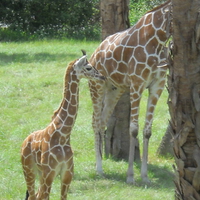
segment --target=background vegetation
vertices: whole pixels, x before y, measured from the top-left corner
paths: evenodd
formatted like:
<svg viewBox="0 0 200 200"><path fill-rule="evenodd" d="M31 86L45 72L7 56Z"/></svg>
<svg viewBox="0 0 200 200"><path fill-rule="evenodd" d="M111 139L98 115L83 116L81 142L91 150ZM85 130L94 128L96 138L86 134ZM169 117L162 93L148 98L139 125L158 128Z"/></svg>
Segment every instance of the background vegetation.
<svg viewBox="0 0 200 200"><path fill-rule="evenodd" d="M5 0L0 2L0 28L0 37L0 41L16 41L29 40L49 38L54 38L60 39L67 38L80 39L99 40L101 31L100 19L100 15L99 0L83 0L85 1L77 0L55 0ZM130 0L130 20L132 25L148 10L164 1L160 0Z"/></svg>

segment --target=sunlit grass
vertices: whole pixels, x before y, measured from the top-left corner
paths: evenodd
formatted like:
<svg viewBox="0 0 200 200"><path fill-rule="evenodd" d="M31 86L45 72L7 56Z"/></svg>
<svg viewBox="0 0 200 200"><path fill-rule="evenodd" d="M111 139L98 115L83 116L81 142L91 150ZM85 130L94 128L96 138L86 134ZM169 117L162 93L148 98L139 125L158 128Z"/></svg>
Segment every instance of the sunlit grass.
<svg viewBox="0 0 200 200"><path fill-rule="evenodd" d="M1 122L0 131L0 181L0 200L18 200L24 199L25 195L26 187L20 163L20 146L25 137L33 131L46 127L50 120L54 110L58 107L62 97L63 85L63 79L66 67L69 62L81 56L81 49L85 49L89 57L94 50L98 46L99 42L75 41L54 41L46 41L15 43L0 43L0 118ZM91 125L92 117L92 105L87 84L87 80L82 80L80 87L80 103L78 116L71 137L71 144L74 151L75 175L70 188L69 199L80 200L89 200L93 199L100 200L122 200L120 199L149 200L172 199L174 195L173 188L172 165L173 161L161 157L157 157L156 152L162 137L165 132L169 118L166 103L167 97L167 93L165 90L156 109L155 117L149 151L149 175L152 181L149 186L142 183L140 176L140 163L135 163L135 170L136 186L130 186L125 183L127 166L127 162L123 161L116 161L104 158L103 165L105 176L101 177L97 176L95 170L94 136ZM140 115L140 142L142 142L142 132L144 117L144 113L146 110L146 104L147 93L144 93L143 98ZM51 199L56 200L60 198L60 183L58 177L53 184Z"/></svg>

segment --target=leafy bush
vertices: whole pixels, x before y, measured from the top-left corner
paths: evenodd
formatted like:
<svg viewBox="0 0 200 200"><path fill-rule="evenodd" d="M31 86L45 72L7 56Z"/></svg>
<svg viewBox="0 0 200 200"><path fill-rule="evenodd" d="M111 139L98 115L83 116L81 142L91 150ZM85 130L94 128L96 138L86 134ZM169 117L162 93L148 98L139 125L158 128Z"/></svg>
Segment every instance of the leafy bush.
<svg viewBox="0 0 200 200"><path fill-rule="evenodd" d="M32 40L36 39L51 38L63 39L64 38L84 39L86 38L95 40L99 40L101 31L100 20L100 15L99 0L31 0L5 0L0 2L0 25L8 25L8 28L0 28L0 40L10 40L14 41L31 39ZM151 9L155 6L163 2L163 0L130 0L130 13L129 17L130 19L131 25L135 24L142 15L147 11Z"/></svg>
<svg viewBox="0 0 200 200"><path fill-rule="evenodd" d="M166 1L164 0L130 0L130 6L129 6L130 8L129 17L131 25L131 26L135 24L144 14L145 13L149 10L150 10L154 7Z"/></svg>
<svg viewBox="0 0 200 200"><path fill-rule="evenodd" d="M4 29L0 31L0 36L1 40L5 33L16 31L20 36L27 36L31 38L35 38L54 37L58 38L63 37L70 37L81 38L86 37L99 38L99 18L100 16L98 6L98 0L83 0L85 1L75 0L71 1L71 0L31 0L6 0L0 3L0 22L3 24L9 25L9 31Z"/></svg>

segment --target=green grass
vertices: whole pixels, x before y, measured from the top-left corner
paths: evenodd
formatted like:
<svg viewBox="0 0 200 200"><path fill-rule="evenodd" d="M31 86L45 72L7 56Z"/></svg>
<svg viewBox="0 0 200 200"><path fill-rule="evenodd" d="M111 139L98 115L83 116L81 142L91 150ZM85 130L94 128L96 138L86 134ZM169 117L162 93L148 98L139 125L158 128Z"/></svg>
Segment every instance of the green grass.
<svg viewBox="0 0 200 200"><path fill-rule="evenodd" d="M26 188L20 162L20 150L21 144L27 135L33 131L46 127L50 121L53 111L57 109L62 98L63 84L63 79L66 67L69 62L81 56L81 49L85 49L89 57L94 50L98 46L99 42L61 41L52 40L52 41L27 42L19 43L0 43L0 118L1 122L0 131L0 200L19 200L24 199ZM162 96L156 110L153 128L153 134L151 138L149 152L149 176L152 182L148 187L141 182L140 175L140 164L135 163L135 170L136 186L125 184L127 166L127 162L123 161L116 161L104 158L103 163L105 174L104 178L96 175L95 170L94 136L91 125L92 117L92 105L86 80L82 80L80 87L80 104L78 116L71 137L71 144L74 151L75 175L70 187L68 198L72 200L101 200L122 200L120 199L148 200L173 199L174 193L174 189L172 171L173 160L157 157L156 152L162 137L165 132L168 122L167 92L165 90ZM54 182L51 194L51 199L56 200L60 198L60 183L58 177ZM146 107L147 93L144 93L141 109L140 126L142 129ZM142 141L141 132L140 134L140 141Z"/></svg>

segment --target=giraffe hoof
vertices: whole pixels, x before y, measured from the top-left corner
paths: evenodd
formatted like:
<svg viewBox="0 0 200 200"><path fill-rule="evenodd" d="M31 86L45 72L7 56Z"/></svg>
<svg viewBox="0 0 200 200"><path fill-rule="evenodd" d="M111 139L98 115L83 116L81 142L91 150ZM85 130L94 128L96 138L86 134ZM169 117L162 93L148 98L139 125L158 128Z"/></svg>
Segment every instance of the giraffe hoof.
<svg viewBox="0 0 200 200"><path fill-rule="evenodd" d="M97 170L97 175L100 176L104 176L103 170Z"/></svg>
<svg viewBox="0 0 200 200"><path fill-rule="evenodd" d="M143 177L142 180L143 183L147 184L147 185L151 183L151 180L147 177Z"/></svg>
<svg viewBox="0 0 200 200"><path fill-rule="evenodd" d="M126 182L127 184L131 184L134 185L135 183L135 181L133 177L127 177Z"/></svg>

